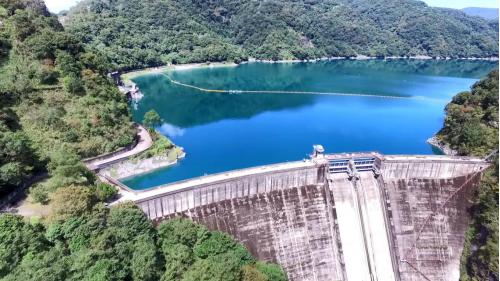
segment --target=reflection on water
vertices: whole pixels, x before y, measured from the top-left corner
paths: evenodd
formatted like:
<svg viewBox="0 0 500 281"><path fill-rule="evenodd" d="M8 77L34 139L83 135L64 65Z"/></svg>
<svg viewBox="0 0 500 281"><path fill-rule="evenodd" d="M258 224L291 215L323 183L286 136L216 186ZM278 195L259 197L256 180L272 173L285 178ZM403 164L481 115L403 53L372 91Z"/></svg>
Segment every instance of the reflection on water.
<svg viewBox="0 0 500 281"><path fill-rule="evenodd" d="M134 110L134 120L141 121L144 113L151 109L158 111L166 123L156 128L186 150L188 156L175 167L161 170L125 181L131 187L140 189L201 175L264 164L303 159L315 143L322 143L329 152L356 151L379 151L385 153L416 153L431 154L434 150L424 142L442 126L444 107L454 94L467 89L479 78L495 67L497 63L477 61L341 61L316 63L272 64L253 63L234 67L208 68L179 71L168 74L177 81L211 89L279 90L361 93L379 95L397 95L422 97L426 99L393 99L325 96L290 94L222 94L206 93L172 84L164 76L154 75L143 76L134 80L145 95Z"/></svg>

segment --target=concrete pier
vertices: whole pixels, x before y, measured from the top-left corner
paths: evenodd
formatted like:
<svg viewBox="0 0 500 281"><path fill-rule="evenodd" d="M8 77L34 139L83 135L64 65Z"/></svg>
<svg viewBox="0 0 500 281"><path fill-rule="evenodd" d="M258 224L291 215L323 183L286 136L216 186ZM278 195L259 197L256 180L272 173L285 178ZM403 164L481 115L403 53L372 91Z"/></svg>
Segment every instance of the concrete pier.
<svg viewBox="0 0 500 281"><path fill-rule="evenodd" d="M373 153L329 154L315 153L313 158L306 161L285 163L240 170L179 182L143 192L121 191L123 200L133 200L155 223L176 216L188 217L212 229L227 232L246 245L253 254L261 259L280 263L286 271L290 280L341 280L360 281L421 280L456 281L459 276L459 265L466 229L469 222L467 210L471 203L471 198L484 170L489 164L482 159L462 157L405 155L389 156Z"/></svg>

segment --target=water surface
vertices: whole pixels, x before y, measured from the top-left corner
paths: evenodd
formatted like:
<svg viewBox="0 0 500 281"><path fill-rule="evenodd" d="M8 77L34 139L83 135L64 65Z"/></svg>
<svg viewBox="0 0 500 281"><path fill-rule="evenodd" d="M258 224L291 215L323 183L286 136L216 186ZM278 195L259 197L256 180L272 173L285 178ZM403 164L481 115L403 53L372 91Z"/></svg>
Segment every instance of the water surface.
<svg viewBox="0 0 500 281"><path fill-rule="evenodd" d="M303 159L311 150L313 144L322 144L329 153L339 152L376 151L387 154L431 154L436 152L425 141L441 128L444 117L443 109L456 93L469 89L472 84L496 67L498 63L478 61L432 61L399 60L395 61L343 61L308 63L278 64L253 63L232 67L205 68L170 72L169 76L178 81L204 88L231 90L278 90L353 93L399 97L391 98L288 94L231 94L202 92L171 83L167 77L155 74L142 76L134 79L145 96L139 103L134 105L133 114L135 121L141 122L146 111L155 109L166 122L156 129L186 149L187 157L175 166L125 180L125 184L135 189L144 189L163 184L198 176L259 165Z"/></svg>

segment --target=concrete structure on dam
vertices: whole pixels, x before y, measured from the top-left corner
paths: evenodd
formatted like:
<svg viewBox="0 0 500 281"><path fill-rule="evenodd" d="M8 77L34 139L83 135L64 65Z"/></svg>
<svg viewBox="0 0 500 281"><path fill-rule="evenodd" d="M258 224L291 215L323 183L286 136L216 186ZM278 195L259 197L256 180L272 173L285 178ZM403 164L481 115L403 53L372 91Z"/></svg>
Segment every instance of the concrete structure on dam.
<svg viewBox="0 0 500 281"><path fill-rule="evenodd" d="M322 148L317 145L311 159L298 162L292 162L233 171L180 182L141 192L122 191L123 200L132 200L155 222L177 216L184 216L206 225L209 229L227 232L246 245L254 255L261 259L279 263L284 267L290 280L347 280L351 281L430 280L459 280L459 264L466 230L469 220L467 210L471 203L471 197L488 163L482 159L444 156L385 156L377 153L323 154Z"/></svg>

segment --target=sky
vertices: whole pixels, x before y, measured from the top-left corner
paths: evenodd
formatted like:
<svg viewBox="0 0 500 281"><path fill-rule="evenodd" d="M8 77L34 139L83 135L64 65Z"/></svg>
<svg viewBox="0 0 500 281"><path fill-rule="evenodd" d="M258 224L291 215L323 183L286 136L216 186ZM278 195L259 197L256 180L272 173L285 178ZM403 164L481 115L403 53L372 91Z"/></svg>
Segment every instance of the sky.
<svg viewBox="0 0 500 281"><path fill-rule="evenodd" d="M487 7L498 8L499 4L498 0L422 0L429 5L439 7L446 7L459 9L467 7ZM80 0L45 0L47 6L51 12L56 13L60 12L62 10L66 10L75 5Z"/></svg>
<svg viewBox="0 0 500 281"><path fill-rule="evenodd" d="M425 2L430 6L443 7L459 9L467 7L479 7L494 8L498 8L499 6L499 1L497 0L422 0Z"/></svg>
<svg viewBox="0 0 500 281"><path fill-rule="evenodd" d="M67 10L76 4L80 0L45 0L46 5L51 12L56 13L57 13L63 10Z"/></svg>

